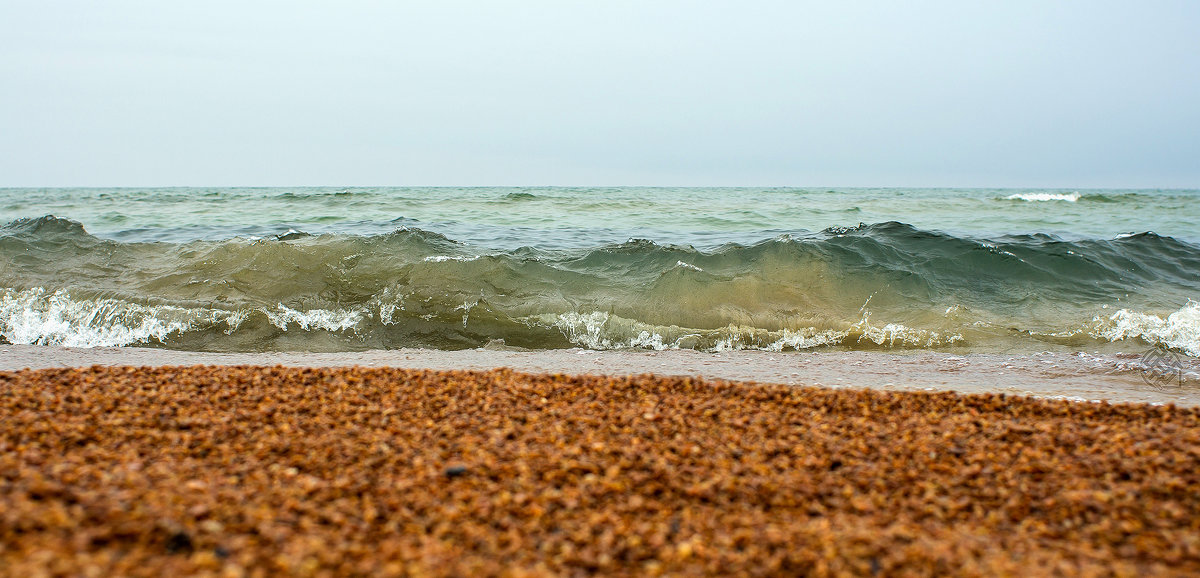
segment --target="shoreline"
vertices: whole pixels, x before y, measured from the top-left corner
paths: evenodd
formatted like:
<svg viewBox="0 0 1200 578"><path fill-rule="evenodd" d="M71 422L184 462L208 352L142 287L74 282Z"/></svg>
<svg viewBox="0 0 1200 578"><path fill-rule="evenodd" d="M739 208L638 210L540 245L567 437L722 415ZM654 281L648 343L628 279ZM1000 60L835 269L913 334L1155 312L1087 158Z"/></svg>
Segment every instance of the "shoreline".
<svg viewBox="0 0 1200 578"><path fill-rule="evenodd" d="M348 367L353 366L440 370L488 370L506 367L520 372L615 376L641 374L698 377L716 380L812 386L840 389L861 388L885 391L952 391L960 393L996 393L1078 401L1101 401L1200 406L1200 362L1186 358L1178 385L1154 386L1143 380L1140 354L1041 353L1026 354L907 352L837 351L793 352L736 351L709 353L690 350L600 350L574 349L526 351L508 348L457 350L404 349L330 353L290 352L220 353L129 347L80 348L2 344L0 348L0 371L93 366L229 366Z"/></svg>

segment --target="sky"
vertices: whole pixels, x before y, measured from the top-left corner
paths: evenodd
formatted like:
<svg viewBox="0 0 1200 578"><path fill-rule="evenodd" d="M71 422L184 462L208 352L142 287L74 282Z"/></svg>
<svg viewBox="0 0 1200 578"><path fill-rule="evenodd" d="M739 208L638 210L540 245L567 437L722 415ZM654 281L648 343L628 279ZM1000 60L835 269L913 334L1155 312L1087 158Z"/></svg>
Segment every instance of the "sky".
<svg viewBox="0 0 1200 578"><path fill-rule="evenodd" d="M1172 1L702 1L548 0L324 1L0 0L0 186L405 186L540 185L1038 187L1095 188L1200 188L1200 1Z"/></svg>

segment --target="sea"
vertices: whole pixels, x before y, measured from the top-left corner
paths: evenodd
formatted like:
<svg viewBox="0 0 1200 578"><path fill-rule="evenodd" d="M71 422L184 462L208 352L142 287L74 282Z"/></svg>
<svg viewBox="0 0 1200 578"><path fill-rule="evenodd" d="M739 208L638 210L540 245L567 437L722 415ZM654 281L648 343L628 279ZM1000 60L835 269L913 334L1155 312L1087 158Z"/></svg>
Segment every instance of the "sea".
<svg viewBox="0 0 1200 578"><path fill-rule="evenodd" d="M510 188L284 187L276 188L0 188L0 339L7 343L77 347L132 346L215 352L339 352L409 348L456 350L495 346L529 349L772 351L868 350L1003 354L1067 353L1138 354L1154 349L1185 357L1200 356L1200 190L523 187Z"/></svg>

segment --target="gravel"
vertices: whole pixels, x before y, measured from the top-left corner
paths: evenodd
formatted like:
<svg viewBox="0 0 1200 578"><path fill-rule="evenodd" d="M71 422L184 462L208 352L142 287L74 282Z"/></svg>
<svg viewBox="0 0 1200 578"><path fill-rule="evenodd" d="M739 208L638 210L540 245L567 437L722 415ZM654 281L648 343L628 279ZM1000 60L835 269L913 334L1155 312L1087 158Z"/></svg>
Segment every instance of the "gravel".
<svg viewBox="0 0 1200 578"><path fill-rule="evenodd" d="M1007 396L812 388L648 376L608 377L395 369L196 366L147 368L117 367L0 372L0 575L323 575L828 574L1197 574L1200 562L1200 409L1076 402Z"/></svg>

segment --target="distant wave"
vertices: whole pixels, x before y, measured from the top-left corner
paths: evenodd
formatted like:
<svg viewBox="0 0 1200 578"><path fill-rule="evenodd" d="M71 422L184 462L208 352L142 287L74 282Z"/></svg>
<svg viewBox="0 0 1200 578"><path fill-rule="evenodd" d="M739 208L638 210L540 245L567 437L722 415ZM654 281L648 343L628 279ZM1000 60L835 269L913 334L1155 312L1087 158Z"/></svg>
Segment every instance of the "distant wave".
<svg viewBox="0 0 1200 578"><path fill-rule="evenodd" d="M525 192L514 192L505 194L503 198L509 201L521 201L538 200L537 196L531 193Z"/></svg>
<svg viewBox="0 0 1200 578"><path fill-rule="evenodd" d="M1079 193L1019 193L1010 195L1004 198L1007 200L1019 200L1031 202L1041 202L1056 201L1077 202L1083 196Z"/></svg>

